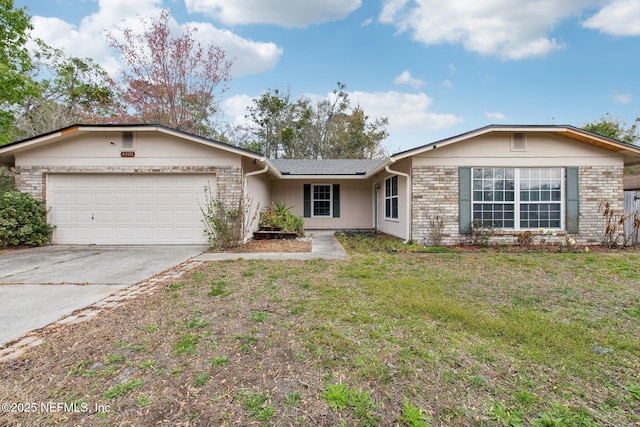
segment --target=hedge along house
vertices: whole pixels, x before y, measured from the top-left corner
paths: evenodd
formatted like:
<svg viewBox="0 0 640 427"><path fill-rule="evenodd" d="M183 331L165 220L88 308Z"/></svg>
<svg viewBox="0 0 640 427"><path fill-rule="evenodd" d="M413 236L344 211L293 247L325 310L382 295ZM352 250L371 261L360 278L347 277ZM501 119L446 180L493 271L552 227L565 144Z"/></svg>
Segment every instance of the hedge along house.
<svg viewBox="0 0 640 427"><path fill-rule="evenodd" d="M238 207L243 200L250 202L249 217L275 200L292 207L292 211L305 217L305 229L374 229L407 240L435 242L435 220L442 220L440 232L443 244L456 244L468 237L474 220L493 224L497 235L509 239L526 230L551 229L584 242L602 242L605 224L598 206L607 200L619 213L623 210L623 166L640 164L640 148L566 126L490 126L403 152L382 160L267 160L260 154L162 126L152 125L76 125L0 148L0 163L16 172L16 188L45 201L54 230L52 243L93 244L181 244L206 243L200 207L203 202L205 184L229 208Z"/></svg>

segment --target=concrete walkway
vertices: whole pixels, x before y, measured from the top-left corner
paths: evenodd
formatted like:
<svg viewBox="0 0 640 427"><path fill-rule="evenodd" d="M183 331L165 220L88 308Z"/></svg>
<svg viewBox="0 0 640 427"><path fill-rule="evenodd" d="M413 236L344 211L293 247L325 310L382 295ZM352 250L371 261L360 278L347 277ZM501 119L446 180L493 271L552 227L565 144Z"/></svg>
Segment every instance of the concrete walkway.
<svg viewBox="0 0 640 427"><path fill-rule="evenodd" d="M346 251L334 236L335 231L331 230L312 230L305 233L312 238L312 251L303 253L204 253L192 259L199 261L213 261L241 259L245 259L294 260L307 260L319 258L324 259L351 259Z"/></svg>

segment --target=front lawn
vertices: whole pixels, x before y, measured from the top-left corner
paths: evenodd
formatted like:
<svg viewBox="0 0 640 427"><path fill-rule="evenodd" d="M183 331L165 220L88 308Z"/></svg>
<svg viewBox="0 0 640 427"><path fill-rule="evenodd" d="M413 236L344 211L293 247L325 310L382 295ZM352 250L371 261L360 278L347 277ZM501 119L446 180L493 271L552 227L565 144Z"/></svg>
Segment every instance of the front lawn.
<svg viewBox="0 0 640 427"><path fill-rule="evenodd" d="M412 253L393 250L370 251L361 239L351 249L350 261L280 261L242 260L208 263L158 290L153 296L140 298L84 323L61 328L21 359L0 366L0 400L4 403L57 403L28 413L0 413L0 425L224 425L375 425L438 426L461 425L547 426L636 425L640 418L640 253Z"/></svg>

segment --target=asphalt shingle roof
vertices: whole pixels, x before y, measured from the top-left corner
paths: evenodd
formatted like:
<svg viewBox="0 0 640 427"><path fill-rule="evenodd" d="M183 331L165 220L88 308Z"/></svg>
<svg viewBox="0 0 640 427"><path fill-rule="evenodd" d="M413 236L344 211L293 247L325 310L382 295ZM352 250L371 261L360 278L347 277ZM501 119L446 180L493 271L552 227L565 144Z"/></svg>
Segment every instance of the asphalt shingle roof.
<svg viewBox="0 0 640 427"><path fill-rule="evenodd" d="M372 170L384 163L385 159L366 160L364 159L326 159L318 160L296 159L273 159L269 161L284 175L365 175Z"/></svg>

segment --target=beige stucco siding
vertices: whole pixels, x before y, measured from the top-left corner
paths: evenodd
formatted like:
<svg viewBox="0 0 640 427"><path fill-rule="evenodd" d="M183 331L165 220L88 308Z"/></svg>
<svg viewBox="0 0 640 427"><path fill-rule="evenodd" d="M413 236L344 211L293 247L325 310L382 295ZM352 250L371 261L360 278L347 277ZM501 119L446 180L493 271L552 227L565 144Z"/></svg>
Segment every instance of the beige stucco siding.
<svg viewBox="0 0 640 427"><path fill-rule="evenodd" d="M407 224L410 219L411 209L408 203L411 199L407 193L408 187L408 179L404 176L398 174L398 219L391 219L385 218L385 180L390 177L395 175L385 171L377 175L377 181L380 187L377 193L377 229L382 232L388 234L404 239L409 239L409 233ZM388 166L393 171L397 171L410 175L411 171L411 159L406 159Z"/></svg>
<svg viewBox="0 0 640 427"><path fill-rule="evenodd" d="M36 147L22 153L16 153L16 166L60 166L71 167L75 166L84 167L168 167L175 166L188 167L207 166L240 167L240 156L208 145L156 132L134 132L134 150L127 150L135 152L135 157L121 157L120 132L86 132L88 133L73 134L68 139L50 144Z"/></svg>
<svg viewBox="0 0 640 427"><path fill-rule="evenodd" d="M247 225L250 229L249 232L257 231L259 227L260 212L271 204L271 182L269 178L269 171L263 173L264 165L263 163L254 164L247 159L243 160L243 170L247 173L259 172L256 174L244 177L245 214L248 221ZM246 237L251 237L250 232Z"/></svg>
<svg viewBox="0 0 640 427"><path fill-rule="evenodd" d="M342 229L373 228L373 206L372 202L373 186L373 181L367 180L356 180L352 179L344 180L334 179L336 180L319 179L315 180L286 180L272 181L271 192L272 200L280 202L292 207L292 213L299 215L304 215L304 184L340 184L340 218L304 218L304 228L309 229Z"/></svg>

